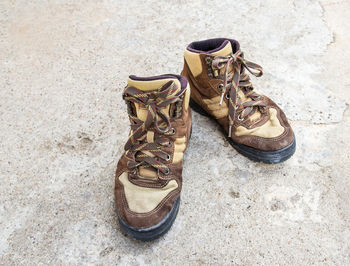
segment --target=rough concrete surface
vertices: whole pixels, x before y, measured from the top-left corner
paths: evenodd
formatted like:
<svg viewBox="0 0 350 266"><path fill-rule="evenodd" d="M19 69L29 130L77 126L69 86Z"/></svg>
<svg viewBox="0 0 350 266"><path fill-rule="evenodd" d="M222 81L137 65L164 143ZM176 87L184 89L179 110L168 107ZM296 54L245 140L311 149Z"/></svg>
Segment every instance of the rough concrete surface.
<svg viewBox="0 0 350 266"><path fill-rule="evenodd" d="M322 0L187 1L183 0L155 1L5 1L0 2L0 243L0 265L177 265L217 264L222 265L350 265L350 112L348 108L350 101L350 1ZM285 111L296 133L298 152L287 162L273 166L251 162L232 149L214 122L195 113L191 143L185 157L182 201L178 217L169 233L152 243L142 243L127 238L120 232L114 209L114 171L127 137L128 120L121 93L129 74L148 75L181 72L184 48L189 42L212 37L231 37L239 40L247 58L264 66L264 77L253 79L256 87L277 102Z"/></svg>

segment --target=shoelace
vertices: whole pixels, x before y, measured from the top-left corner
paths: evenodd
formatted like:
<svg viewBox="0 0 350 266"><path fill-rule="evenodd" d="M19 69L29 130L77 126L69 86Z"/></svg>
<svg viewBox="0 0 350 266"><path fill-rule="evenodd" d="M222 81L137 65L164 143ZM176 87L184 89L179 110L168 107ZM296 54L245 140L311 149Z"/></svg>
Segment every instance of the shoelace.
<svg viewBox="0 0 350 266"><path fill-rule="evenodd" d="M257 77L262 76L263 72L261 66L252 62L245 60L242 53L239 49L237 52L226 57L222 56L216 56L212 62L212 67L219 70L225 68L224 78L224 84L220 84L222 91L220 102L219 104L222 104L224 96L227 95L228 103L229 132L227 136L231 137L234 120L236 112L241 112L237 119L243 120L249 115L254 113L255 111L254 107L263 107L267 105L263 100L259 100L260 95L253 91L253 86L248 75L244 69L246 69L252 74ZM252 99L243 103L237 95L239 87L246 96ZM232 64L232 70L229 74L229 69ZM252 70L258 71L256 73ZM233 75L229 75L232 73L233 71Z"/></svg>
<svg viewBox="0 0 350 266"><path fill-rule="evenodd" d="M176 86L173 81L169 81L158 90L154 91L146 92L130 86L126 88L123 94L123 99L128 102L138 103L145 106L148 112L145 121L140 120L138 117L129 112L129 116L132 122L131 126L132 132L124 148L125 150L134 153L134 161L129 161L128 166L131 169L137 169L137 167L146 167L151 166L166 175L169 175L169 168L164 164L158 161L157 158L160 158L169 161L171 156L162 150L162 147L171 145L169 138L163 136L175 134L175 130L171 126L169 118L162 112L161 108L165 107L180 100L179 96L176 95L177 91ZM150 131L154 132L152 137L154 142L147 142L147 135ZM160 124L157 118L158 115L161 119Z"/></svg>

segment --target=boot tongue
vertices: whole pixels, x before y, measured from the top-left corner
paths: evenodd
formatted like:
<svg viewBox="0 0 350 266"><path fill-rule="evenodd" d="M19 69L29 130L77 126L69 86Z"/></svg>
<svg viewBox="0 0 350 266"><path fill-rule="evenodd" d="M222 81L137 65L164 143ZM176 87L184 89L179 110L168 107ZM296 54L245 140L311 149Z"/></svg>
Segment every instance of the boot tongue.
<svg viewBox="0 0 350 266"><path fill-rule="evenodd" d="M220 48L220 49L216 51L211 53L211 55L218 56L223 56L225 57L231 54L232 52L233 54L231 42L227 40L225 40L219 48Z"/></svg>
<svg viewBox="0 0 350 266"><path fill-rule="evenodd" d="M232 48L231 42L227 40L225 40L219 48L220 49L216 51L211 53L211 55L217 56L221 56L226 57L233 53ZM224 75L225 71L225 68L221 68L223 69L217 70L219 75ZM231 72L233 68L233 67L234 66L230 65L228 71Z"/></svg>
<svg viewBox="0 0 350 266"><path fill-rule="evenodd" d="M181 89L181 86L180 81L176 78L167 78L152 80L136 80L131 77L129 77L128 82L128 86L132 86L147 93L148 92L154 91L159 89L169 81L173 81L179 93ZM139 120L145 121L148 112L146 106L145 106L141 104L135 103L135 113ZM168 118L170 115L170 105L167 106L161 109Z"/></svg>

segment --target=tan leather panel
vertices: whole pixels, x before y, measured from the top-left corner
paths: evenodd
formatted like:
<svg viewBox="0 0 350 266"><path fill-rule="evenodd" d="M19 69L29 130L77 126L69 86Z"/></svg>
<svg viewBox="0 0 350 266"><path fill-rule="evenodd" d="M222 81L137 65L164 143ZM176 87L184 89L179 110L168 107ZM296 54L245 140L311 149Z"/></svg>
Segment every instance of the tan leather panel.
<svg viewBox="0 0 350 266"><path fill-rule="evenodd" d="M140 176L152 179L157 179L157 173L155 169L150 167L145 168L140 166L139 171ZM144 153L151 157L154 157L154 154L149 151L143 151L143 153Z"/></svg>
<svg viewBox="0 0 350 266"><path fill-rule="evenodd" d="M228 107L226 102L224 100L222 104L223 105L219 105L220 100L220 96L216 96L216 97L209 99L203 99L203 101L206 105L209 110L211 111L213 116L217 119L219 119L228 115Z"/></svg>
<svg viewBox="0 0 350 266"><path fill-rule="evenodd" d="M165 84L170 81L174 81L176 86L179 90L181 89L181 85L179 80L176 78L157 79L157 80L144 81L134 80L129 78L127 83L128 83L129 86L132 86L144 91L149 91L157 89L161 87Z"/></svg>
<svg viewBox="0 0 350 266"><path fill-rule="evenodd" d="M145 107L138 103L135 103L136 114L139 119L143 121L145 121L145 120L147 117L148 110ZM170 105L167 106L163 108L161 108L162 112L168 117L169 117L169 111ZM160 120L159 116L158 119L159 120Z"/></svg>
<svg viewBox="0 0 350 266"><path fill-rule="evenodd" d="M146 213L151 211L156 208L159 203L172 191L179 187L175 180L171 180L165 187L161 188L149 188L138 186L132 183L128 180L128 176L127 172L120 175L119 180L123 184L125 196L130 210L137 213Z"/></svg>
<svg viewBox="0 0 350 266"><path fill-rule="evenodd" d="M155 180L159 177L157 177L157 172L153 169L155 168L139 168L139 174L140 176L154 180ZM152 156L153 158L153 155Z"/></svg>
<svg viewBox="0 0 350 266"><path fill-rule="evenodd" d="M152 131L148 131L146 137L148 143L153 143L154 141L154 132Z"/></svg>
<svg viewBox="0 0 350 266"><path fill-rule="evenodd" d="M281 126L280 122L277 117L277 110L273 108L269 108L269 112L270 116L269 120L264 124L262 126L251 129L248 129L242 126L237 127L236 132L235 131L236 136L248 135L253 136L257 136L265 138L274 138L279 136L284 132L284 128Z"/></svg>
<svg viewBox="0 0 350 266"><path fill-rule="evenodd" d="M220 100L220 96L215 96L217 97L214 97L210 99L203 99L204 103L207 105L219 105ZM223 102L222 105L227 107L227 106L226 102Z"/></svg>
<svg viewBox="0 0 350 266"><path fill-rule="evenodd" d="M190 90L190 86L188 82L186 89L184 100L185 104L185 110L187 110L189 106L190 96L191 92Z"/></svg>
<svg viewBox="0 0 350 266"><path fill-rule="evenodd" d="M228 42L223 48L218 51L211 53L212 55L217 56L226 56L232 53L232 47L231 42Z"/></svg>
<svg viewBox="0 0 350 266"><path fill-rule="evenodd" d="M249 120L252 122L257 120L261 118L261 113L259 112L254 112L253 114L249 116Z"/></svg>
<svg viewBox="0 0 350 266"><path fill-rule="evenodd" d="M173 163L177 163L181 161L183 158L184 152L186 148L186 138L185 136L181 138L177 138L174 143L174 148Z"/></svg>
<svg viewBox="0 0 350 266"><path fill-rule="evenodd" d="M248 98L247 98L245 94L239 89L237 92L238 96L243 104L245 102L252 99Z"/></svg>
<svg viewBox="0 0 350 266"><path fill-rule="evenodd" d="M186 50L184 54L185 60L191 71L193 76L195 77L201 74L202 72L202 65L199 53L196 53Z"/></svg>
<svg viewBox="0 0 350 266"><path fill-rule="evenodd" d="M228 108L226 108L222 107L222 108L216 110L212 110L212 115L217 119L218 119L228 116Z"/></svg>

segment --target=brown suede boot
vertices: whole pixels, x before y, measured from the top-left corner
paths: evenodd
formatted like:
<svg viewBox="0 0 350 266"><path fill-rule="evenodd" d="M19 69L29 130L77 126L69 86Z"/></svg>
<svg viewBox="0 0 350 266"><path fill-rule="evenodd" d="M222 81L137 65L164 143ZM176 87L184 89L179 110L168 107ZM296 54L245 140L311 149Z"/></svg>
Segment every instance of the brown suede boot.
<svg viewBox="0 0 350 266"><path fill-rule="evenodd" d="M128 141L125 146L125 151L118 163L115 182L115 193L117 213L121 228L125 233L134 238L145 241L152 240L167 232L175 220L179 208L182 183L182 160L189 141L191 129L191 109L189 108L190 90L187 80L182 76L166 74L166 75L145 78L133 76L129 77L128 84L123 93L123 98L127 105L131 128Z"/></svg>
<svg viewBox="0 0 350 266"><path fill-rule="evenodd" d="M295 151L295 137L286 117L282 110L269 98L261 94L254 88L246 71L258 77L262 76L262 68L258 65L248 61L244 57L238 42L230 39L219 38L190 43L186 49L184 67L182 73L188 80L191 87L191 106L195 111L213 118L220 124L232 146L242 154L253 160L268 163L276 163L284 161L291 157Z"/></svg>

